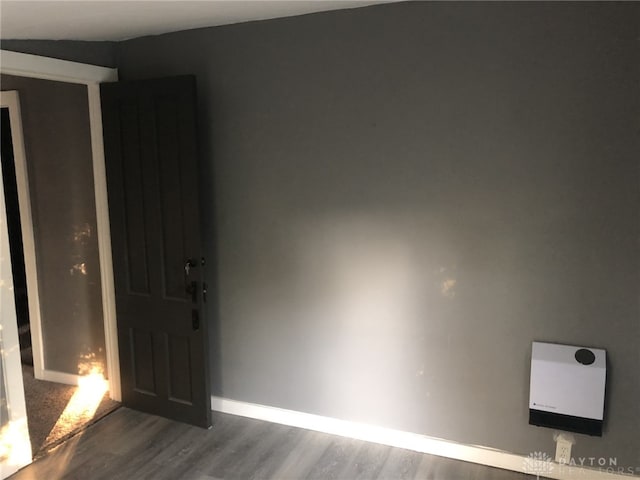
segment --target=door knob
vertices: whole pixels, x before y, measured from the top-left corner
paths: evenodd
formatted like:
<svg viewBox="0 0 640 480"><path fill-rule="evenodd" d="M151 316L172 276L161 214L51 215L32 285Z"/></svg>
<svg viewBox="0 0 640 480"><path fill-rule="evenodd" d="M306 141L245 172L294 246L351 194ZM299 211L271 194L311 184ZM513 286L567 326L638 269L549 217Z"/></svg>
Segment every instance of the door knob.
<svg viewBox="0 0 640 480"><path fill-rule="evenodd" d="M185 274L188 276L190 273L191 268L197 267L199 264L203 266L206 264L204 256L203 258L202 256L199 263L196 259L192 258L187 259L184 266Z"/></svg>
<svg viewBox="0 0 640 480"><path fill-rule="evenodd" d="M185 263L184 268L186 276L189 276L191 268L196 267L197 265L196 261L194 259L190 258L191 259L187 259Z"/></svg>

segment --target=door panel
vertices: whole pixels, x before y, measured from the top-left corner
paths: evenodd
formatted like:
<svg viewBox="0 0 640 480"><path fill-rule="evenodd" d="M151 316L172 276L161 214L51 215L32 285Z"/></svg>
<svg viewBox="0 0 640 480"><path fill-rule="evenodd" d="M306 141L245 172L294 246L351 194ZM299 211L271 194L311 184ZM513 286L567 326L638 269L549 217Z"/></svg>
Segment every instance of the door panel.
<svg viewBox="0 0 640 480"><path fill-rule="evenodd" d="M203 308L202 283L203 277L199 231L196 131L195 114L195 82L192 76L147 81L106 84L101 86L105 149L116 297L123 403L133 408L202 426L210 426L210 400L208 371L206 322L201 320Z"/></svg>

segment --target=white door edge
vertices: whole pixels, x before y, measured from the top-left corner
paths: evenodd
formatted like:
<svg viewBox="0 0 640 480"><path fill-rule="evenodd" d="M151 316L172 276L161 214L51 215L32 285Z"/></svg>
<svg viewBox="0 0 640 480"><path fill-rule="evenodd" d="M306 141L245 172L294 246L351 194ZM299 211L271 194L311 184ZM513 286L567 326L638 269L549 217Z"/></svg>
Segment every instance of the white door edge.
<svg viewBox="0 0 640 480"><path fill-rule="evenodd" d="M1 380L4 384L6 409L0 409L0 478L5 478L31 462L31 448L27 420L22 373L18 328L16 312L7 220L1 165L0 167L0 356Z"/></svg>

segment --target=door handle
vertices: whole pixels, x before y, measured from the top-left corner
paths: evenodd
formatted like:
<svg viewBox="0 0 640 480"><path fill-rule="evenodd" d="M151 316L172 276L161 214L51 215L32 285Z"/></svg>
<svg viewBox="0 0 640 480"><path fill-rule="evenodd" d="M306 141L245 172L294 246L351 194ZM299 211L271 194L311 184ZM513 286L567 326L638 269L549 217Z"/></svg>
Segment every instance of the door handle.
<svg viewBox="0 0 640 480"><path fill-rule="evenodd" d="M201 257L199 263L196 259L192 258L188 258L185 262L184 268L186 276L189 276L191 268L198 267L196 266L200 265L204 266L206 262L204 257Z"/></svg>
<svg viewBox="0 0 640 480"><path fill-rule="evenodd" d="M189 276L191 268L196 267L197 265L196 261L194 259L190 258L188 259L187 259L184 266L185 274L187 276Z"/></svg>

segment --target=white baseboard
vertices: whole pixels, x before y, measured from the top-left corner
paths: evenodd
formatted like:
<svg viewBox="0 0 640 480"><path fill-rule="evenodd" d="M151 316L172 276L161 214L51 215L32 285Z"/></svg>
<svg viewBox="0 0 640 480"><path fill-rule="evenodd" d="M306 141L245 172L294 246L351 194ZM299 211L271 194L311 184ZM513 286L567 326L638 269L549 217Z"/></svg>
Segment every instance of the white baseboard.
<svg viewBox="0 0 640 480"><path fill-rule="evenodd" d="M42 376L41 380L53 382L70 385L78 385L81 377L78 375L71 374L50 370L42 370Z"/></svg>
<svg viewBox="0 0 640 480"><path fill-rule="evenodd" d="M413 433L353 422L311 414L211 396L211 410L327 433L410 450L484 465L523 473L528 457L486 447L465 445L450 441ZM540 478L547 478L559 480L627 480L638 477L575 466L561 465L553 463L551 471L540 471Z"/></svg>

